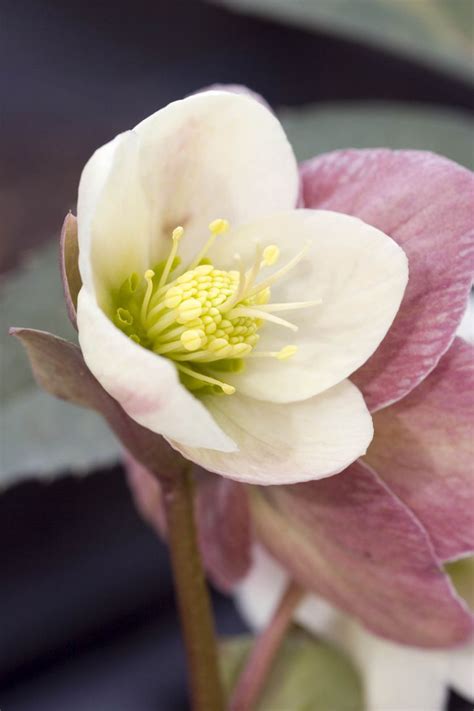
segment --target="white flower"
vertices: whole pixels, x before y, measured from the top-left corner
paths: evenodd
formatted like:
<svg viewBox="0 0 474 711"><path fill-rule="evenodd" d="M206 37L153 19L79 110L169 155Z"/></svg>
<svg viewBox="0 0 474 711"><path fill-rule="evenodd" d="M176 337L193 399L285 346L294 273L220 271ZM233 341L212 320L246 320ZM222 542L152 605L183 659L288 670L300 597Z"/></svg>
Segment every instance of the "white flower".
<svg viewBox="0 0 474 711"><path fill-rule="evenodd" d="M365 698L364 711L444 711L449 686L468 699L474 698L474 642L453 649L431 650L400 645L376 636L367 631L354 619L338 611L322 599L309 594L295 611L294 620L317 636L332 640L352 658L362 675ZM237 603L244 618L256 631L266 625L288 582L288 577L283 568L259 546L255 546L252 569L236 590Z"/></svg>
<svg viewBox="0 0 474 711"><path fill-rule="evenodd" d="M208 469L234 478L260 484L289 483L328 476L341 471L365 451L372 438L372 421L359 391L347 378L373 353L389 328L401 302L408 277L404 252L386 235L355 218L333 212L295 209L299 187L298 169L292 150L276 117L255 99L227 92L209 91L175 102L99 149L86 165L80 182L78 208L81 288L77 317L80 343L86 363L101 384L136 422L166 437L183 455Z"/></svg>

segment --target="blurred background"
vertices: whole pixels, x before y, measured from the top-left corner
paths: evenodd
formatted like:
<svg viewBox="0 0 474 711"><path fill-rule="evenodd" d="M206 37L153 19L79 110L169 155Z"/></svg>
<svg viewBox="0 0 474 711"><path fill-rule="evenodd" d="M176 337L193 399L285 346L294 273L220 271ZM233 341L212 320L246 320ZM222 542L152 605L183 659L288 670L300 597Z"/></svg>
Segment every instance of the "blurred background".
<svg viewBox="0 0 474 711"><path fill-rule="evenodd" d="M73 338L63 307L57 267L57 238L64 214L74 207L81 168L95 148L169 102L215 82L245 84L261 94L276 108L300 159L340 147L392 146L434 150L473 168L473 2L467 0L155 0L104 2L0 1L0 90L1 94L0 171L0 274L2 370L0 509L0 708L4 711L171 711L186 708L185 673L166 550L135 514L120 465L117 444L96 416L52 399L37 390L20 347L4 338L8 324L35 326ZM218 628L225 635L245 629L231 602L215 592ZM467 711L473 705L451 693L449 711Z"/></svg>

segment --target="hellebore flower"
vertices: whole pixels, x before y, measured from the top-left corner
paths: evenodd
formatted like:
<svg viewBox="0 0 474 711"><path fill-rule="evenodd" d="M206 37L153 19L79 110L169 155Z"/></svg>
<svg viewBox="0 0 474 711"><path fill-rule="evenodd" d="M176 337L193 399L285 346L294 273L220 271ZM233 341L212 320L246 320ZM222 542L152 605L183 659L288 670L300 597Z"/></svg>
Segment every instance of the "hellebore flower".
<svg viewBox="0 0 474 711"><path fill-rule="evenodd" d="M307 596L294 612L293 620L318 636L332 640L349 654L356 663L362 675L365 701L365 711L399 711L403 709L422 709L426 711L444 711L449 687L468 699L474 699L474 676L472 672L474 645L473 641L458 648L447 650L428 650L398 645L371 634L365 630L352 618L341 613L324 601L314 596ZM288 577L284 570L259 546L254 549L254 566L236 591L237 604L244 618L253 629L258 630L266 625L286 586ZM474 611L474 559L457 562L452 566L450 571L455 583L459 583L459 591Z"/></svg>
<svg viewBox="0 0 474 711"><path fill-rule="evenodd" d="M79 268L82 280L77 309L79 340L85 363L97 380L135 422L164 437L187 458L214 472L249 482L265 484L301 481L334 475L365 452L372 437L372 422L359 390L347 378L369 358L384 337L397 312L408 279L405 252L379 230L355 218L327 210L295 209L300 188L296 161L281 126L270 111L253 98L225 91L207 91L171 104L96 151L84 170L79 187L78 216Z"/></svg>
<svg viewBox="0 0 474 711"><path fill-rule="evenodd" d="M467 305L473 275L474 231L474 180L471 172L442 157L422 152L377 149L339 151L318 157L300 166L303 207L352 214L391 236L403 248L409 259L410 279L399 311L385 339L369 360L351 378L361 389L373 415L375 435L366 455L335 477L286 486L250 487L203 474L198 494L197 511L203 554L210 576L222 588L230 591L250 567L253 540L259 541L301 587L328 600L338 608L358 619L370 632L402 644L435 648L451 647L471 638L474 622L463 601L457 596L442 565L474 551L474 489L472 482L474 399L474 360L472 346L454 337ZM146 517L158 528L159 488L142 468L129 464L131 486Z"/></svg>

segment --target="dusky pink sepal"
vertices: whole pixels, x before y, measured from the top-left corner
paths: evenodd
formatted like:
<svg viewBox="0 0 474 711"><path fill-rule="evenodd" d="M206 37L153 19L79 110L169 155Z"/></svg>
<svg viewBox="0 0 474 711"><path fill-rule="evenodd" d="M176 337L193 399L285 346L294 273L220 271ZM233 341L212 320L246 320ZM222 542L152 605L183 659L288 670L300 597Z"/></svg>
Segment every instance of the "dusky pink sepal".
<svg viewBox="0 0 474 711"><path fill-rule="evenodd" d="M474 552L474 484L473 480L474 444L474 347L457 337L450 349L441 359L435 370L411 393L401 401L375 414L374 419L375 437L365 459L379 474L394 493L404 501L422 522L430 536L438 556L444 561Z"/></svg>
<svg viewBox="0 0 474 711"><path fill-rule="evenodd" d="M324 597L344 611L357 617L374 633L400 643L432 648L456 645L468 639L473 631L473 620L465 605L455 593L446 574L441 569L426 531L410 510L396 497L367 465L357 462L340 474L324 480L283 487L271 487L255 492L252 507L256 536L297 582L306 589Z"/></svg>
<svg viewBox="0 0 474 711"><path fill-rule="evenodd" d="M408 257L410 274L408 286L399 312L388 334L371 358L352 377L363 393L369 408L375 411L401 399L423 380L450 346L465 309L474 270L474 177L471 172L447 159L425 152L370 149L339 151L319 156L301 165L304 203L306 207L334 210L356 216L383 231L401 245Z"/></svg>

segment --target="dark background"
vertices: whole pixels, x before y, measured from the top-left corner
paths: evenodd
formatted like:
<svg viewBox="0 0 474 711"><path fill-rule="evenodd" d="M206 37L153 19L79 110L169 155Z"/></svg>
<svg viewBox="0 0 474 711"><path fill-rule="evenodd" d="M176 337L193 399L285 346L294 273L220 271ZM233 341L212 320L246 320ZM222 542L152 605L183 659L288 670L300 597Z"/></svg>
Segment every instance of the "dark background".
<svg viewBox="0 0 474 711"><path fill-rule="evenodd" d="M467 84L392 55L321 33L311 33L239 15L194 0L94 2L0 2L0 88L1 104L0 159L1 270L13 267L22 251L55 235L66 211L73 207L81 168L95 148L166 103L215 82L243 83L263 94L274 105L298 105L313 101L381 99L427 102L473 110L473 95ZM4 711L172 711L186 708L185 673L166 550L135 514L121 470L117 468L80 480L69 476L47 485L27 482L0 495L0 708ZM215 594L218 628L223 634L245 629L230 601ZM449 711L467 711L472 706L452 694Z"/></svg>

